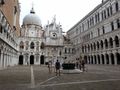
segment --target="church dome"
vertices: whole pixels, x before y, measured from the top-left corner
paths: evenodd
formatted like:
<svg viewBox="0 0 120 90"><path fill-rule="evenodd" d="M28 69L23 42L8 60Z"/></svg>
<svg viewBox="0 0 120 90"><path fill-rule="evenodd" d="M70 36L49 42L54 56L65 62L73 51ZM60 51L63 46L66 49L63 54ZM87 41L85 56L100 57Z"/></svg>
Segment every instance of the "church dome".
<svg viewBox="0 0 120 90"><path fill-rule="evenodd" d="M32 7L32 11L31 9L30 14L26 15L23 20L23 25L33 24L34 25L42 26L41 21L39 17L39 16L36 15L34 9Z"/></svg>

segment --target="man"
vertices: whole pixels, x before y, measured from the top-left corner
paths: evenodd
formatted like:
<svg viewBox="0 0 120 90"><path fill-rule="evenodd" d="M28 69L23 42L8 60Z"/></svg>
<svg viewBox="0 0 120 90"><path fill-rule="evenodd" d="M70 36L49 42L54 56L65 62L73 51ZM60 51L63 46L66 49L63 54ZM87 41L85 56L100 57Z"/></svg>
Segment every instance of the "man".
<svg viewBox="0 0 120 90"><path fill-rule="evenodd" d="M58 72L60 77L60 63L57 59L57 62L55 63L56 73L56 77L58 74Z"/></svg>

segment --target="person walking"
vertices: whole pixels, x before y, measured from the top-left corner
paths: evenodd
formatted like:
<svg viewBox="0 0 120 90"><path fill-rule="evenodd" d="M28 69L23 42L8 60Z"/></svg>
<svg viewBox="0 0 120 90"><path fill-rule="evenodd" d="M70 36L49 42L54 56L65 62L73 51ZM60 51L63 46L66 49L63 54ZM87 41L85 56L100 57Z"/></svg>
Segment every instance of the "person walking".
<svg viewBox="0 0 120 90"><path fill-rule="evenodd" d="M57 62L55 64L56 72L56 76L59 74L60 77L60 63L57 59Z"/></svg>
<svg viewBox="0 0 120 90"><path fill-rule="evenodd" d="M49 60L48 65L49 73L52 73L52 62L50 61Z"/></svg>

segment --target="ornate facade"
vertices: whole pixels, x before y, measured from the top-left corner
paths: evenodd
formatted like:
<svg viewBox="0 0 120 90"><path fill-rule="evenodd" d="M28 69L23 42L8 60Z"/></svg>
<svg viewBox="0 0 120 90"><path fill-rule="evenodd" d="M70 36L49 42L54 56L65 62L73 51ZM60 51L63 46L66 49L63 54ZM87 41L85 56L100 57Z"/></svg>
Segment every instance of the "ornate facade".
<svg viewBox="0 0 120 90"><path fill-rule="evenodd" d="M62 63L63 59L62 57L63 47L63 40L62 29L60 24L56 24L56 20L55 16L53 20L50 24L48 21L48 24L43 28L39 17L36 14L33 8L32 8L30 12L30 14L26 15L24 19L23 20L23 24L20 31L20 36L18 40L19 42L19 64L25 64L23 65L32 64L39 65L47 63L48 61L52 61L54 63L57 59L61 61Z"/></svg>
<svg viewBox="0 0 120 90"><path fill-rule="evenodd" d="M100 4L93 10L81 20L68 31L67 34L73 44L74 44L75 48L76 54L74 54L74 60L81 60L81 58L85 60L87 64L100 64L119 65L120 63L120 1L118 0L102 0L102 3Z"/></svg>

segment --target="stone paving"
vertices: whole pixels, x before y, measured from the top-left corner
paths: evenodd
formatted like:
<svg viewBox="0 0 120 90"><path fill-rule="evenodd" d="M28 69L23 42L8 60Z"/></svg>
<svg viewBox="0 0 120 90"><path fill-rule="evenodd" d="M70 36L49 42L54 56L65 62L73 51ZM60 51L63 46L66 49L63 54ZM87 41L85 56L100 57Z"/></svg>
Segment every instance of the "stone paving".
<svg viewBox="0 0 120 90"><path fill-rule="evenodd" d="M86 65L87 69L88 68L87 72L82 72L79 74L62 74L61 72L61 76L55 76L55 74L54 69L52 73L49 73L48 70L47 66L33 66L34 76L35 85L31 88L31 70L30 66L21 66L9 67L9 68L4 70L0 70L0 90L120 90L120 66L100 65Z"/></svg>

